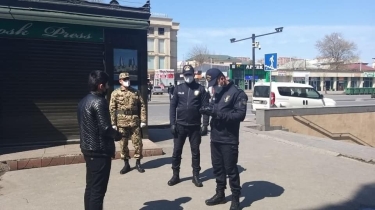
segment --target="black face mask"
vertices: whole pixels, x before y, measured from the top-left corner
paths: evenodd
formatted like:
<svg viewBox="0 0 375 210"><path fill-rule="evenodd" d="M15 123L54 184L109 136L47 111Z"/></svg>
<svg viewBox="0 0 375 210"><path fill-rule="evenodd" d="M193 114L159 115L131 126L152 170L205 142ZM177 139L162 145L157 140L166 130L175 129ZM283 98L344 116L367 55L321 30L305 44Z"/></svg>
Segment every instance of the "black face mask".
<svg viewBox="0 0 375 210"><path fill-rule="evenodd" d="M217 85L213 87L214 91L214 93L219 95L223 90L223 86L219 86Z"/></svg>

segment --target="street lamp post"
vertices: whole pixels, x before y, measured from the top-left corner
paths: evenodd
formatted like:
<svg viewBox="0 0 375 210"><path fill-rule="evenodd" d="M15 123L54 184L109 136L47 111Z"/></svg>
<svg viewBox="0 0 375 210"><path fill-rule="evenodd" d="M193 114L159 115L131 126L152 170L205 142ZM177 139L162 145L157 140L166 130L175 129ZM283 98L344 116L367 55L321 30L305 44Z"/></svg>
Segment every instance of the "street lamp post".
<svg viewBox="0 0 375 210"><path fill-rule="evenodd" d="M279 28L275 28L275 32L268 33L259 35L252 34L252 36L247 38L239 39L241 40L236 40L236 38L231 38L230 41L232 43L238 42L250 39L252 39L252 89L253 89L255 82L255 48L259 48L256 45L255 39L258 37L269 35L277 33L281 33L283 31L283 27L277 27Z"/></svg>

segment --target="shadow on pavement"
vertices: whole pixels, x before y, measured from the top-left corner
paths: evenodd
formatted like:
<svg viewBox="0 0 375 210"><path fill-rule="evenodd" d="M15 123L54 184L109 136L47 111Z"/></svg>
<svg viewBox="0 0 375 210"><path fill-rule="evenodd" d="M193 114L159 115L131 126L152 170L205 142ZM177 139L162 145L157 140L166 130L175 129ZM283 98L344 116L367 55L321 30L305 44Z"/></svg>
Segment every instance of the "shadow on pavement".
<svg viewBox="0 0 375 210"><path fill-rule="evenodd" d="M169 128L167 128L162 129L149 129L148 133L149 137L149 139L153 142L159 142L167 140L169 140L173 139L173 134L172 136L171 132Z"/></svg>
<svg viewBox="0 0 375 210"><path fill-rule="evenodd" d="M200 178L201 182L203 182L207 181L211 179L215 179L215 177L213 173L213 168L210 168L200 173ZM244 171L245 171L247 170L240 165L238 165L239 174L240 174ZM192 180L192 176L188 177L186 177L181 179L181 182L189 180Z"/></svg>
<svg viewBox="0 0 375 210"><path fill-rule="evenodd" d="M142 166L145 169L152 169L161 167L165 165L171 165L172 161L172 158L170 157L162 157L164 158L160 158L148 161L143 163Z"/></svg>
<svg viewBox="0 0 375 210"><path fill-rule="evenodd" d="M159 210L163 209L178 210L182 210L183 208L181 205L188 202L192 200L192 198L190 197L182 197L172 201L166 200L161 200L151 201L144 203L145 207L143 207L139 210Z"/></svg>
<svg viewBox="0 0 375 210"><path fill-rule="evenodd" d="M353 198L342 203L328 205L317 208L313 208L316 210L338 210L336 209L345 210L375 210L375 183L364 185L356 192L358 193L354 194Z"/></svg>
<svg viewBox="0 0 375 210"><path fill-rule="evenodd" d="M277 197L284 193L284 188L280 186L270 182L264 181L250 181L252 182L247 182L242 185L241 197L244 197L244 199L241 203L241 208L245 208L251 206L251 204L255 202L263 199L267 197ZM227 196L227 200L231 200L231 196Z"/></svg>

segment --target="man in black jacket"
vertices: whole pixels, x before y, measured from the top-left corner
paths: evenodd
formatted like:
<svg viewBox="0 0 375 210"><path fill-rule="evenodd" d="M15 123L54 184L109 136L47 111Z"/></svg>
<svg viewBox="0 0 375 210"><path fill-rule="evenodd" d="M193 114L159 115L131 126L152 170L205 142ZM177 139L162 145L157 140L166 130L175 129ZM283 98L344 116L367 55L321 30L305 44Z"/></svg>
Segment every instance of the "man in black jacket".
<svg viewBox="0 0 375 210"><path fill-rule="evenodd" d="M80 147L86 163L86 186L84 198L84 202L85 210L102 210L104 197L106 192L111 168L111 158L115 158L115 145L114 140L117 141L121 139L121 134L112 128L109 111L109 106L105 98L108 88L108 82L109 78L108 74L102 71L94 71L90 73L88 84L90 91L90 93L79 102L77 114L80 133Z"/></svg>
<svg viewBox="0 0 375 210"><path fill-rule="evenodd" d="M168 185L172 186L180 182L179 171L180 171L181 155L186 138L189 137L189 141L190 143L192 156L193 178L192 182L198 187L202 187L203 185L199 179L199 173L201 169L200 164L200 154L201 132L201 120L202 116L198 110L203 106L208 105L208 97L207 99L205 88L194 80L194 71L193 66L187 65L183 67L183 72L185 83L176 86L170 104L170 117L171 131L174 136L174 148L172 158L172 166L173 174L172 178L168 181ZM202 123L206 126L206 131L208 122Z"/></svg>
<svg viewBox="0 0 375 210"><path fill-rule="evenodd" d="M232 201L230 210L235 210L240 209L239 200L241 190L239 173L237 168L238 156L239 136L240 122L244 120L246 116L248 98L246 94L235 86L233 82L227 80L223 73L218 69L209 69L206 73L206 77L209 87L213 87L213 97L209 106L206 106L201 109L201 114L206 114L212 117L210 125L211 125L211 157L214 174L216 178L216 194L211 198L205 201L208 206L225 203L226 175L229 177L229 182L232 193Z"/></svg>

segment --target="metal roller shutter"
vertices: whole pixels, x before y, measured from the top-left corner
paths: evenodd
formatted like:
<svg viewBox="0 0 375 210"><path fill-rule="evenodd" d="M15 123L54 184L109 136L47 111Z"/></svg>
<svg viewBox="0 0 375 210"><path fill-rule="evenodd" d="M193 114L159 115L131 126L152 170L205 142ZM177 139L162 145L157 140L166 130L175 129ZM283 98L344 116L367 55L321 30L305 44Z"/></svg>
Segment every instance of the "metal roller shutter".
<svg viewBox="0 0 375 210"><path fill-rule="evenodd" d="M100 44L34 40L10 39L0 39L0 73L2 90L1 99L1 109L0 146L11 145L32 144L53 142L74 139L78 139L78 128L76 114L77 105L80 99L88 93L87 84L88 73L93 70L104 70L103 59L104 45Z"/></svg>

